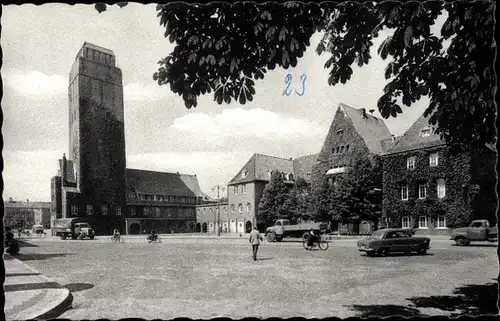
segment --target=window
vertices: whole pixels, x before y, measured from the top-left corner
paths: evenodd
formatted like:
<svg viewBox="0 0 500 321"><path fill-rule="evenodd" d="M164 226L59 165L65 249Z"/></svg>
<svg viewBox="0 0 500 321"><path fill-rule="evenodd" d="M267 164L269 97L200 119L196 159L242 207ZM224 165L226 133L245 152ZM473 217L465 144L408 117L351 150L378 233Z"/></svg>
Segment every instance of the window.
<svg viewBox="0 0 500 321"><path fill-rule="evenodd" d="M135 199L136 197L135 193L134 192L130 192L129 194L129 198L131 199Z"/></svg>
<svg viewBox="0 0 500 321"><path fill-rule="evenodd" d="M415 168L415 165L416 157L412 156L413 157L408 157L407 160L407 169L410 169L411 170Z"/></svg>
<svg viewBox="0 0 500 321"><path fill-rule="evenodd" d="M93 206L91 205L87 205L87 215L92 215L93 213Z"/></svg>
<svg viewBox="0 0 500 321"><path fill-rule="evenodd" d="M247 203L247 212L250 213L251 211L251 204L249 203Z"/></svg>
<svg viewBox="0 0 500 321"><path fill-rule="evenodd" d="M161 211L160 207L156 207L155 209L155 213L157 217L159 217L161 213Z"/></svg>
<svg viewBox="0 0 500 321"><path fill-rule="evenodd" d="M343 134L344 130L343 132L343 129L339 129L338 131L337 129L337 134L339 135Z"/></svg>
<svg viewBox="0 0 500 321"><path fill-rule="evenodd" d="M348 152L349 150L349 145L346 145L345 150L345 152Z"/></svg>
<svg viewBox="0 0 500 321"><path fill-rule="evenodd" d="M288 174L288 179L289 181L293 181L294 179L294 178L293 174L289 173L291 174Z"/></svg>
<svg viewBox="0 0 500 321"><path fill-rule="evenodd" d="M130 212L129 210L131 216L135 216L136 215L136 211L135 208L130 208Z"/></svg>
<svg viewBox="0 0 500 321"><path fill-rule="evenodd" d="M238 210L241 215L243 211L243 207L242 204L239 204L238 206Z"/></svg>
<svg viewBox="0 0 500 321"><path fill-rule="evenodd" d="M423 229L427 229L428 228L427 223L427 216L419 216L419 228Z"/></svg>
<svg viewBox="0 0 500 321"><path fill-rule="evenodd" d="M427 137L431 136L431 128L429 127L427 127L421 130L421 137Z"/></svg>
<svg viewBox="0 0 500 321"><path fill-rule="evenodd" d="M425 199L426 197L427 191L426 184L420 184L419 187L419 199Z"/></svg>
<svg viewBox="0 0 500 321"><path fill-rule="evenodd" d="M339 153L340 149L340 148L338 145L335 150L336 150L336 153Z"/></svg>
<svg viewBox="0 0 500 321"><path fill-rule="evenodd" d="M408 185L406 184L402 184L401 187L401 200L408 200Z"/></svg>
<svg viewBox="0 0 500 321"><path fill-rule="evenodd" d="M433 167L438 166L438 153L433 153L431 154L430 154L429 158L430 166Z"/></svg>
<svg viewBox="0 0 500 321"><path fill-rule="evenodd" d="M231 213L234 214L235 212L235 208L234 204L231 204Z"/></svg>
<svg viewBox="0 0 500 321"><path fill-rule="evenodd" d="M117 216L121 216L122 214L121 207L117 207L116 210L116 214Z"/></svg>
<svg viewBox="0 0 500 321"><path fill-rule="evenodd" d="M343 153L344 151L344 146L342 146L344 145L340 146L340 153Z"/></svg>
<svg viewBox="0 0 500 321"><path fill-rule="evenodd" d="M272 172L270 169L268 172L268 176L271 177L272 173Z"/></svg>
<svg viewBox="0 0 500 321"><path fill-rule="evenodd" d="M236 185L233 187L234 195L238 195L238 186Z"/></svg>
<svg viewBox="0 0 500 321"><path fill-rule="evenodd" d="M446 228L446 217L443 215L439 215L437 221L437 228L441 229Z"/></svg>
<svg viewBox="0 0 500 321"><path fill-rule="evenodd" d="M245 170L243 170L241 174L241 177L244 178L247 176L248 172Z"/></svg>
<svg viewBox="0 0 500 321"><path fill-rule="evenodd" d="M474 228L479 228L483 227L483 226L482 222L473 222L475 223L471 224L471 227Z"/></svg>
<svg viewBox="0 0 500 321"><path fill-rule="evenodd" d="M78 216L78 207L75 205L71 205L71 215L74 216Z"/></svg>
<svg viewBox="0 0 500 321"><path fill-rule="evenodd" d="M306 176L309 178L311 177L311 172L307 172Z"/></svg>
<svg viewBox="0 0 500 321"><path fill-rule="evenodd" d="M438 198L444 198L446 194L446 188L444 179L438 179L437 182L437 194Z"/></svg>
<svg viewBox="0 0 500 321"><path fill-rule="evenodd" d="M145 207L143 209L143 215L146 216L148 215L148 209L149 208Z"/></svg>
<svg viewBox="0 0 500 321"><path fill-rule="evenodd" d="M102 215L107 215L107 210L108 210L107 206L103 206L101 207Z"/></svg>
<svg viewBox="0 0 500 321"><path fill-rule="evenodd" d="M224 213L227 213L227 208L228 207L224 206Z"/></svg>
<svg viewBox="0 0 500 321"><path fill-rule="evenodd" d="M409 228L410 226L410 221L409 216L403 216L402 219L402 228Z"/></svg>
<svg viewBox="0 0 500 321"><path fill-rule="evenodd" d="M242 187L242 194L246 194L247 192L247 188L246 184L243 184Z"/></svg>

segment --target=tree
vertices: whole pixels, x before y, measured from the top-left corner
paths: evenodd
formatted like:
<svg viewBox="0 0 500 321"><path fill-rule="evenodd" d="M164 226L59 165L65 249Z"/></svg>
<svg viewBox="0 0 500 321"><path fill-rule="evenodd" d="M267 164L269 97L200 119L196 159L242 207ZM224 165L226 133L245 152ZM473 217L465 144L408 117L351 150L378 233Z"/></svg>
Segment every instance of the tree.
<svg viewBox="0 0 500 321"><path fill-rule="evenodd" d="M283 206L285 211L292 222L299 222L303 220L310 220L311 216L309 212L310 201L311 191L311 187L309 183L302 178L298 178L295 183L286 200Z"/></svg>
<svg viewBox="0 0 500 321"><path fill-rule="evenodd" d="M317 191L313 191L311 199L312 199L310 206L313 220L317 222L321 222L332 221L332 216L330 215L330 211L332 204L331 196L333 187L328 180L327 177L324 177L321 186Z"/></svg>
<svg viewBox="0 0 500 321"><path fill-rule="evenodd" d="M260 201L258 205L258 209L256 217L258 223L269 226L273 225L275 220L279 218L289 218L284 204L288 198L288 190L279 171L272 171L270 181L265 187Z"/></svg>
<svg viewBox="0 0 500 321"><path fill-rule="evenodd" d="M181 3L157 5L161 25L165 27L165 37L176 44L172 53L158 62L160 66L153 78L160 85L169 85L171 90L183 97L187 108L196 107L198 96L212 93L218 104L229 103L234 99L242 104L253 100L255 80L263 79L268 69L295 67L309 45L311 35L317 31L326 33L317 48L318 55L327 52L331 55L325 66L329 71L328 83L332 86L349 81L353 73L352 64L363 66L370 63L372 42L384 29L392 32L378 48L378 53L384 60L391 57L384 74L388 82L378 102L378 108L384 118L395 117L402 112L401 103L409 107L423 96L431 98L425 113L430 116L430 122L450 145L461 149L482 148L486 144L494 144L496 137L494 122L495 117L494 92L496 77L493 68L496 46L493 41L495 1L458 1L447 3L441 1L411 2L406 3L387 1L379 3L368 2L362 3L350 2L313 4L295 2L258 4L249 2L227 3L216 2L203 5L192 5ZM438 35L432 34L430 28L445 11L448 15ZM107 8L104 4L97 4L96 9L101 13ZM443 45L446 41L450 43L446 49Z"/></svg>

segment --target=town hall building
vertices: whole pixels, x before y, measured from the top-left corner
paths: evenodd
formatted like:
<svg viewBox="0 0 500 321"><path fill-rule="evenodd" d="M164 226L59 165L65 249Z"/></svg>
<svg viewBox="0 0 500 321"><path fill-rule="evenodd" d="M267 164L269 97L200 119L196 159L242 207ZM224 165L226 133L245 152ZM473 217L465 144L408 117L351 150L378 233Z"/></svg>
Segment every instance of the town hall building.
<svg viewBox="0 0 500 321"><path fill-rule="evenodd" d="M153 228L160 233L185 232L194 231L196 227L196 206L204 201L208 196L201 191L196 175L150 171L126 168L123 85L121 69L116 66L115 55L111 50L85 42L77 55L70 72L69 83L69 154L64 156L59 160L58 175L52 178L51 190L52 206L52 222L57 218L85 217L98 234L110 234L114 228L118 228L122 233L133 234L148 232Z"/></svg>

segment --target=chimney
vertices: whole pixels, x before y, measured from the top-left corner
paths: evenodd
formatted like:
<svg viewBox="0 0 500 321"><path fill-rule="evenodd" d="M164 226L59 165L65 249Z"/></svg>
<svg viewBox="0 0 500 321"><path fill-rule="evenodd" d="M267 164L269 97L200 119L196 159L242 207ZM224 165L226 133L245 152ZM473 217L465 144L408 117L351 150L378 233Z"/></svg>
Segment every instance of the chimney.
<svg viewBox="0 0 500 321"><path fill-rule="evenodd" d="M66 162L67 160L64 152L63 155L62 162L63 160L62 169L62 181L63 185L65 185L67 176L67 166Z"/></svg>
<svg viewBox="0 0 500 321"><path fill-rule="evenodd" d="M362 113L363 117L363 118L367 118L366 109L365 108L361 108Z"/></svg>

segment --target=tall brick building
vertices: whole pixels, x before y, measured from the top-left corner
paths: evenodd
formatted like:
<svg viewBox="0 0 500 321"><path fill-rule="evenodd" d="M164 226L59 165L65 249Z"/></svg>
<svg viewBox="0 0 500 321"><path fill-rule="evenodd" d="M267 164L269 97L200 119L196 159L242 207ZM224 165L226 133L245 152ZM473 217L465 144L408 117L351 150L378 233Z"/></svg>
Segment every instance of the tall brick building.
<svg viewBox="0 0 500 321"><path fill-rule="evenodd" d="M98 234L110 233L116 227L127 233L137 233L154 228L160 232L170 232L189 231L195 229L196 206L205 195L200 189L196 175L192 175L146 171L126 168L124 121L124 109L122 72L116 65L116 58L111 50L85 42L77 55L70 72L69 85L69 159L64 155L59 161L58 175L52 179L52 209L54 218L78 217L85 216Z"/></svg>

